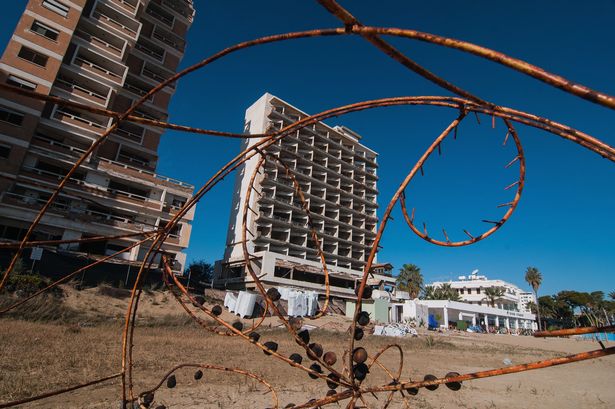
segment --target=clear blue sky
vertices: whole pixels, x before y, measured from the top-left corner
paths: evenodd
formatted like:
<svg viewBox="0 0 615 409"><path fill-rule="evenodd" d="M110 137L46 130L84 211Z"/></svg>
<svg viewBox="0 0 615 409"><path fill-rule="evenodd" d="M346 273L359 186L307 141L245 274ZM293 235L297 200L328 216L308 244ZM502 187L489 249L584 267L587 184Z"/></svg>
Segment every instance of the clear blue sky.
<svg viewBox="0 0 615 409"><path fill-rule="evenodd" d="M410 232L397 210L385 234L378 260L390 262L398 269L405 262L419 265L428 281L452 278L476 269L491 277L504 279L527 288L522 277L527 266L537 266L543 275L542 295L565 289L615 291L615 164L558 137L522 126L518 127L527 157L526 190L516 213L499 232L482 242L465 248L442 248L424 242ZM200 127L241 132L245 108L267 91L310 113L366 99L406 95L445 95L449 94L398 65L358 37L304 39L241 51L182 80L170 107L172 122ZM381 0L343 2L364 24L411 28L466 40L507 53L604 92L615 95L615 52L612 27L615 10L614 0L540 2L446 1L417 2ZM500 126L492 131L489 118L483 118L482 127L467 119L456 141L445 142L443 157L434 156L425 168L427 174L408 190L409 207L416 207L417 221L426 221L431 233L446 228L451 238L463 239L462 227L476 233L486 226L479 220L496 218L503 213L495 206L513 198L503 187L515 180L515 170L502 168L515 155L512 144L501 148L504 132ZM434 72L494 103L537 113L581 129L615 146L614 124L615 112L581 100L495 64L462 53L394 37L393 43ZM274 33L338 26L339 22L313 1L248 1L240 2L195 0L196 17L189 35L184 67L234 43ZM363 136L363 143L379 153L380 215L396 187L427 146L456 114L439 108L383 108L330 120L329 124L345 124ZM161 143L159 172L199 186L240 149L237 141L166 132ZM198 206L188 258L215 261L223 255L233 182L231 177L208 194ZM1 16L1 42L5 45L26 2L22 0L6 2Z"/></svg>

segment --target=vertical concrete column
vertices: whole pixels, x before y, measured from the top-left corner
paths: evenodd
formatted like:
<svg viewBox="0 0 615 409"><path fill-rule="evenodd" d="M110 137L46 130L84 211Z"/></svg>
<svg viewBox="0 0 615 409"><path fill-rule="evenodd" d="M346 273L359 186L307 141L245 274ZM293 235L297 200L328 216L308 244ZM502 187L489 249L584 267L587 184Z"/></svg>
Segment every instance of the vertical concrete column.
<svg viewBox="0 0 615 409"><path fill-rule="evenodd" d="M506 317L505 320L505 327L506 329L510 329L510 321L508 317Z"/></svg>
<svg viewBox="0 0 615 409"><path fill-rule="evenodd" d="M495 327L498 328L499 328L500 325L499 320L499 316L495 316Z"/></svg>
<svg viewBox="0 0 615 409"><path fill-rule="evenodd" d="M472 326L476 326L476 315L473 315L472 318Z"/></svg>
<svg viewBox="0 0 615 409"><path fill-rule="evenodd" d="M448 313L448 309L445 305L445 307L443 307L443 313L444 325L447 329L449 326L449 320Z"/></svg>
<svg viewBox="0 0 615 409"><path fill-rule="evenodd" d="M485 314L484 317L485 328L488 332L489 328L489 324L488 315Z"/></svg>

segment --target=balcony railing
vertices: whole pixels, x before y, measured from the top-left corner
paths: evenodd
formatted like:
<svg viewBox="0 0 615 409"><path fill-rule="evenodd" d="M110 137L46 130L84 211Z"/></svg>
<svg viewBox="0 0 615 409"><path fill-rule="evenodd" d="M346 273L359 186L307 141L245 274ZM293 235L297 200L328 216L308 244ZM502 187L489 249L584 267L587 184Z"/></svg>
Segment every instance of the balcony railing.
<svg viewBox="0 0 615 409"><path fill-rule="evenodd" d="M109 0L112 1L110 2L118 5L122 8L129 11L134 15L136 11L136 5L132 4L126 0Z"/></svg>
<svg viewBox="0 0 615 409"><path fill-rule="evenodd" d="M194 186L190 184L184 182L173 178L161 175L142 169L122 163L104 158L99 158L100 161L108 163L127 169L137 172L144 175L147 175L155 179L167 182L173 184L178 185L184 188L190 189L194 189Z"/></svg>
<svg viewBox="0 0 615 409"><path fill-rule="evenodd" d="M38 205L42 206L47 203L47 199L39 198L20 194L11 192L4 192L2 195L5 203L13 201L20 203L23 203L31 205ZM69 211L69 206L63 203L57 202L54 201L51 205L51 209L62 211Z"/></svg>
<svg viewBox="0 0 615 409"><path fill-rule="evenodd" d="M55 178L59 180L63 180L66 175L64 175L36 168L37 167L23 166L22 165L22 169L35 173L42 176L47 176ZM77 184L83 184L84 182L83 180L75 178L69 178L70 181Z"/></svg>
<svg viewBox="0 0 615 409"><path fill-rule="evenodd" d="M153 9L150 4L146 9L146 13L150 15L156 19L162 22L171 28L173 27L174 19L171 17L165 16L161 13L160 13Z"/></svg>
<svg viewBox="0 0 615 409"><path fill-rule="evenodd" d="M162 4L170 8L179 14L187 19L191 22L193 18L194 13L191 8L192 2L183 2L186 4L186 8L184 8L180 7L177 3L170 1L166 0L162 0L161 3Z"/></svg>
<svg viewBox="0 0 615 409"><path fill-rule="evenodd" d="M102 13L98 11L94 11L92 14L93 17L98 20L106 23L110 26L119 31L129 35L133 38L135 38L137 34L137 31L133 29Z"/></svg>
<svg viewBox="0 0 615 409"><path fill-rule="evenodd" d="M170 46L178 51L183 52L185 48L185 40L173 34L164 31L157 26L156 26L152 33L152 37Z"/></svg>
<svg viewBox="0 0 615 409"><path fill-rule="evenodd" d="M58 120L62 122L66 122L82 128L84 124L88 130L93 131L97 133L103 131L107 129L107 126L92 120L85 118L74 112L69 112L60 108L55 110L53 117ZM95 128L93 130L87 128Z"/></svg>
<svg viewBox="0 0 615 409"><path fill-rule="evenodd" d="M92 34L86 32L82 30L78 30L74 33L78 36L82 38L90 43L95 45L102 49L120 57L121 57L123 52L122 48L120 48Z"/></svg>
<svg viewBox="0 0 615 409"><path fill-rule="evenodd" d="M103 103L101 104L105 105L107 101L107 96L98 93L94 91L88 89L78 84L75 81L59 76L56 80L56 84L60 84L60 88L73 92L77 95L83 96L87 99L92 100L92 99L96 102Z"/></svg>
<svg viewBox="0 0 615 409"><path fill-rule="evenodd" d="M154 80L159 83L160 83L166 80L172 76L170 75L164 75L157 73L153 71L145 65L143 66L142 73L143 75ZM175 84L174 83L169 85L170 87L174 88Z"/></svg>
<svg viewBox="0 0 615 409"><path fill-rule="evenodd" d="M145 131L144 129L141 129L141 133L137 133L124 128L123 129L121 124L120 126L112 132L124 138L139 144L143 143L142 142Z"/></svg>
<svg viewBox="0 0 615 409"><path fill-rule="evenodd" d="M144 44L140 43L136 43L135 48L136 49L148 55L161 62L165 61L164 60L164 51L161 52L154 50L148 46Z"/></svg>
<svg viewBox="0 0 615 409"><path fill-rule="evenodd" d="M73 60L78 63L77 66L81 67L86 66L85 70L91 71L99 75L111 77L115 82L120 83L122 82L122 76L117 74L98 65L88 60L81 56L78 56Z"/></svg>

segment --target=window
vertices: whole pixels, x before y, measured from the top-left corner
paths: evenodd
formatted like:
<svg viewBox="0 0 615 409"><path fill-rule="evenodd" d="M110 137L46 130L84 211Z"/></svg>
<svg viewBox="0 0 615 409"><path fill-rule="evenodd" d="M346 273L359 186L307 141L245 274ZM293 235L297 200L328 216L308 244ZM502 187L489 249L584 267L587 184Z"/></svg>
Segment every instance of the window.
<svg viewBox="0 0 615 409"><path fill-rule="evenodd" d="M59 32L35 20L31 26L30 31L43 36L53 41L57 41L59 34Z"/></svg>
<svg viewBox="0 0 615 409"><path fill-rule="evenodd" d="M7 159L8 159L9 156L11 151L11 147L8 145L0 144L0 158Z"/></svg>
<svg viewBox="0 0 615 409"><path fill-rule="evenodd" d="M48 57L33 50L24 46L23 45L17 56L24 59L42 67L45 67L47 63L49 57Z"/></svg>
<svg viewBox="0 0 615 409"><path fill-rule="evenodd" d="M64 17L67 17L69 11L69 7L56 0L43 0L42 5L46 8Z"/></svg>
<svg viewBox="0 0 615 409"><path fill-rule="evenodd" d="M0 121L9 123L15 125L19 126L23 123L24 115L7 109L5 108L0 108Z"/></svg>
<svg viewBox="0 0 615 409"><path fill-rule="evenodd" d="M482 287L476 289L476 294L481 294L481 291Z"/></svg>
<svg viewBox="0 0 615 409"><path fill-rule="evenodd" d="M37 84L33 83L12 75L9 75L5 83L15 86L32 91L36 89Z"/></svg>

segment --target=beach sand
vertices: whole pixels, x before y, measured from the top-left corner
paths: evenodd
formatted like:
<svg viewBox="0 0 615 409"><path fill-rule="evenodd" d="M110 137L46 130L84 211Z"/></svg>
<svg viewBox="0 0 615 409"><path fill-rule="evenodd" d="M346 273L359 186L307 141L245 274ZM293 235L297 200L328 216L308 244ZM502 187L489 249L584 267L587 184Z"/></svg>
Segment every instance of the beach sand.
<svg viewBox="0 0 615 409"><path fill-rule="evenodd" d="M38 323L12 319L0 319L0 345L2 357L0 361L0 403L33 395L119 372L121 361L122 310L127 300L107 300L106 306L95 295L80 291L81 306L93 302L100 311L110 310L118 317L114 320L78 326L60 323ZM145 297L143 308L144 321L150 320L149 326L140 326L135 330L134 373L135 394L148 389L158 383L169 369L181 363L202 363L241 368L265 378L276 390L281 408L290 403L299 404L324 396L328 389L324 381L310 379L306 373L265 355L255 347L237 338L214 335L195 325L186 324L182 316L174 315L176 322L167 318L157 323L153 318L158 310L167 314L180 314L180 309L168 295L158 293ZM465 382L460 391L454 392L443 386L434 391L423 389L404 404L401 394L395 393L391 408L541 408L615 408L615 389L613 383L615 356L521 373ZM368 335L356 344L366 348L371 356L387 344L398 343L404 352L402 379L420 380L427 374L442 376L451 371L464 373L506 366L505 359L515 365L600 348L597 343L572 339L539 339L523 336L459 333L429 333L421 330L418 338L393 338ZM164 386L156 393L156 404L164 404L168 408L236 408L273 407L272 396L263 385L237 374L206 371L202 380L193 380L194 369L183 369L176 372L177 386L171 390ZM23 406L29 408L119 408L120 382L115 380ZM328 316L314 322L305 322L322 327L311 332L312 340L321 343L326 351L333 351L339 356L335 368L341 371L343 350L348 344L346 330L351 322L342 316ZM268 318L260 330L261 342L273 340L279 343L279 352L286 355L302 351L279 326L277 319ZM384 371L375 365L363 385L376 386L391 382ZM399 365L399 353L391 349L379 361L394 373ZM370 395L364 396L369 407L383 407L387 394L379 394L378 399ZM347 402L328 406L332 408L345 407ZM232 315L225 311L223 317L232 320Z"/></svg>

